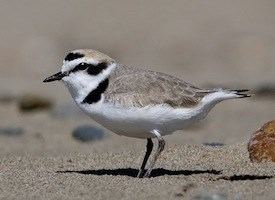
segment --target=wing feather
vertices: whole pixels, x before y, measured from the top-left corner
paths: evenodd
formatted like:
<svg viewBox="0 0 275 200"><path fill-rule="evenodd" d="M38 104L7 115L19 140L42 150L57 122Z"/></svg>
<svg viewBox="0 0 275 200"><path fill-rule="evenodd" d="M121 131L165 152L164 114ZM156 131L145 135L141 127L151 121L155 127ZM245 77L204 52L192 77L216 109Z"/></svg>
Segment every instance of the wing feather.
<svg viewBox="0 0 275 200"><path fill-rule="evenodd" d="M141 107L151 105L166 104L173 107L191 107L197 105L202 98L211 91L201 89L190 84L182 80L172 76L162 73L148 70L144 70L122 66L121 66L116 69L116 71L110 78L110 83L108 88L105 94L105 101L111 103L128 107Z"/></svg>

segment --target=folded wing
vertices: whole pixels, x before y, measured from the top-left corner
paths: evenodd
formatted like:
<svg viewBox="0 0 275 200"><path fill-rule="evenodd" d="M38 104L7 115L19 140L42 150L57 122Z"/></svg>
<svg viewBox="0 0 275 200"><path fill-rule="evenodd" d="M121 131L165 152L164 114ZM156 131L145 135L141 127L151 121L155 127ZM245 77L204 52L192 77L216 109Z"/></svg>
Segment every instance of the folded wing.
<svg viewBox="0 0 275 200"><path fill-rule="evenodd" d="M114 74L110 78L110 84L105 94L105 101L111 103L128 107L142 107L151 105L155 105L166 104L172 107L191 107L197 105L202 98L207 94L213 92L213 90L204 90L194 86L180 79L163 73L126 67L124 66L119 66Z"/></svg>

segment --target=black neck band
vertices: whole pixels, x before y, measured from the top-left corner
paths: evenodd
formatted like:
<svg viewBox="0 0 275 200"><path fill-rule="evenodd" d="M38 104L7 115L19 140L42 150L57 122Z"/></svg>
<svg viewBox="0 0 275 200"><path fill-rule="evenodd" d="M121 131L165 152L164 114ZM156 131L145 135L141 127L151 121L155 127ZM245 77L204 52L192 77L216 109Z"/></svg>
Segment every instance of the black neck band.
<svg viewBox="0 0 275 200"><path fill-rule="evenodd" d="M99 84L96 89L92 90L85 98L82 102L83 103L85 103L92 104L97 102L100 101L101 97L101 95L105 92L107 88L109 83L109 79L107 77L106 79L99 83Z"/></svg>

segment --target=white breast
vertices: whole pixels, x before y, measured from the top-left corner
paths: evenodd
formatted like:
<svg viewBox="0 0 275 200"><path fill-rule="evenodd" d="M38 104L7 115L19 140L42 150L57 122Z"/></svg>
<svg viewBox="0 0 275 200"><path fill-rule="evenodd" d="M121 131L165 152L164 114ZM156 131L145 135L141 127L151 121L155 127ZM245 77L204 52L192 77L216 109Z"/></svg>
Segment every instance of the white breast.
<svg viewBox="0 0 275 200"><path fill-rule="evenodd" d="M174 108L167 105L162 105L148 106L141 108L134 107L128 108L104 102L104 94L98 103L92 104L83 104L78 102L79 107L93 119L108 129L120 135L138 138L147 138L152 137L151 131L158 130L163 135L170 134L177 130L180 130L185 128L191 124L205 117L212 108L219 102L226 99L236 98L236 95L225 91L219 91L205 96L197 106L189 108Z"/></svg>
<svg viewBox="0 0 275 200"><path fill-rule="evenodd" d="M177 130L183 129L191 123L198 120L204 116L199 107L193 108L173 108L169 106L165 105L151 106L147 106L143 108L125 108L108 103L103 103L103 100L93 105L85 104L79 106L93 119L108 129L118 134L130 137L141 138L145 138L152 137L151 130L159 130L162 135L170 134Z"/></svg>

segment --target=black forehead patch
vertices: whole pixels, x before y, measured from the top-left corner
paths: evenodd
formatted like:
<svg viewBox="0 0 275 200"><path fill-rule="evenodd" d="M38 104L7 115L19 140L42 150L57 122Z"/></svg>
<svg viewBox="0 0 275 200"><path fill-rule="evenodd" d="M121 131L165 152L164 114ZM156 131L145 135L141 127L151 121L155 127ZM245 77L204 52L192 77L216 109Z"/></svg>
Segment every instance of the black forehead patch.
<svg viewBox="0 0 275 200"><path fill-rule="evenodd" d="M68 54L67 55L64 60L66 61L70 61L80 58L84 57L84 54L78 53L72 53L72 52Z"/></svg>

